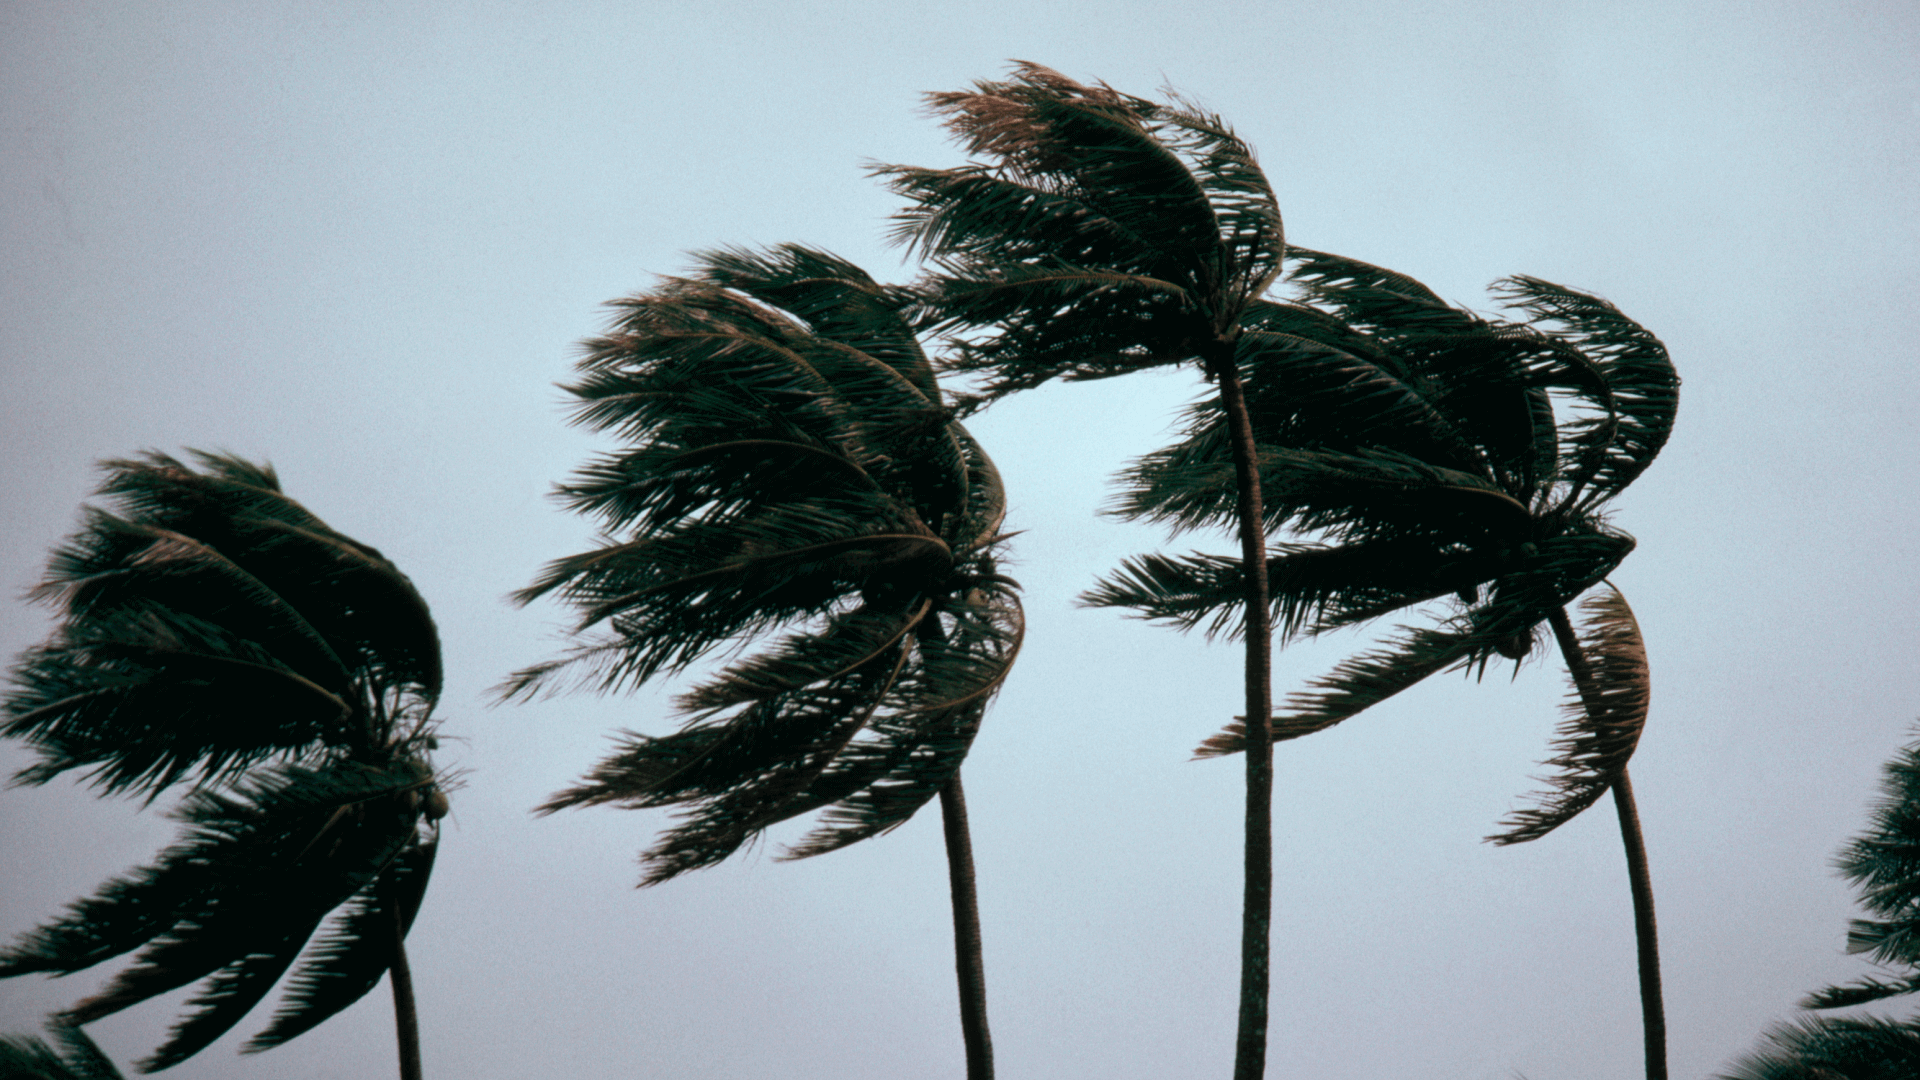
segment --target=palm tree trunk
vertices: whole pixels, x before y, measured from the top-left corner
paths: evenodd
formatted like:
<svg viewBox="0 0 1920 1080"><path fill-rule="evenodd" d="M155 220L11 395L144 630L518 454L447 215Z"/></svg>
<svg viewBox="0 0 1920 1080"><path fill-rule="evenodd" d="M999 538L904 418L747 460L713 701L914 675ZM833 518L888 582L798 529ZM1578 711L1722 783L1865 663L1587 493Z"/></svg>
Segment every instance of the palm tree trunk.
<svg viewBox="0 0 1920 1080"><path fill-rule="evenodd" d="M1640 824L1627 770L1623 768L1611 787L1627 861L1634 908L1645 1044L1647 1080L1667 1080L1666 1035L1652 886Z"/></svg>
<svg viewBox="0 0 1920 1080"><path fill-rule="evenodd" d="M1654 901L1643 836L1627 770L1623 767L1611 785L1627 864L1634 911L1640 993L1643 1022L1645 1069L1648 1080L1668 1080L1663 996L1659 966ZM1548 618L1582 700L1592 702L1598 694L1576 633L1564 608L1555 608Z"/></svg>
<svg viewBox="0 0 1920 1080"><path fill-rule="evenodd" d="M992 1050L986 1007L986 990L975 874L964 796L958 771L940 793L953 916L956 968L968 1080L991 1080L993 1073Z"/></svg>
<svg viewBox="0 0 1920 1080"><path fill-rule="evenodd" d="M1265 1073L1269 1013L1272 868L1271 636L1264 519L1255 445L1232 342L1222 342L1206 356L1208 372L1216 379L1229 428L1239 499L1238 513L1242 560L1246 575L1245 662L1245 723L1246 789L1243 906L1240 999L1234 1073L1235 1080L1261 1080Z"/></svg>
<svg viewBox="0 0 1920 1080"><path fill-rule="evenodd" d="M404 947L406 923L397 899L391 903L394 924L393 959L388 973L393 996L399 1059L400 1080L422 1080L418 1025L410 969Z"/></svg>

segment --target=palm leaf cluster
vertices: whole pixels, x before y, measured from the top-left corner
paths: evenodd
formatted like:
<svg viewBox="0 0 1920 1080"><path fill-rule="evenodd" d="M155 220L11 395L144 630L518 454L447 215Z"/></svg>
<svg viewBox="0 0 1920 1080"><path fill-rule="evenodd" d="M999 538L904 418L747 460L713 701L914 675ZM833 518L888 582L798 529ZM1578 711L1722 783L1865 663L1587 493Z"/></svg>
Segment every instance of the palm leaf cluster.
<svg viewBox="0 0 1920 1080"><path fill-rule="evenodd" d="M1162 103L1123 94L1103 84L1084 85L1038 65L1020 64L1009 81L979 83L970 91L929 95L932 107L977 162L946 170L887 165L877 171L912 204L897 216L896 237L932 257L922 314L930 325L956 332L952 369L983 374L982 395L993 398L1051 380L1096 378L1197 359L1214 364L1242 313L1279 274L1284 246L1281 213L1251 150L1221 119L1176 99Z"/></svg>
<svg viewBox="0 0 1920 1080"><path fill-rule="evenodd" d="M512 697L573 680L609 691L682 670L717 649L733 648L733 659L678 698L685 726L664 738L628 733L611 756L544 806L681 807L682 819L645 856L648 885L721 859L774 823L823 809L819 826L788 853L798 858L836 849L901 824L952 780L1020 643L1022 620L1011 582L996 570L1005 500L996 468L944 404L931 367L901 309L909 298L827 252L788 245L760 252L733 250L702 255L698 272L622 302L610 333L589 342L574 385L577 423L618 436L622 448L587 465L560 492L569 507L600 520L607 534L593 550L554 562L520 600L554 593L578 611L577 643L560 659L522 671L504 689Z"/></svg>
<svg viewBox="0 0 1920 1080"><path fill-rule="evenodd" d="M88 1022L204 978L164 1046L141 1065L149 1072L178 1063L226 1033L292 968L280 1010L246 1049L266 1049L303 1033L366 994L388 969L425 890L445 801L427 759L441 674L437 632L413 584L378 552L335 531L282 492L273 470L225 455L197 454L198 470L161 454L109 463L101 493L115 509L89 508L82 529L53 555L46 579L32 594L61 615L51 641L27 652L14 670L0 734L24 740L40 757L16 779L37 784L76 769L102 790L155 797L175 783L191 786L173 811L185 833L152 864L128 873L0 952L0 975L76 972L138 949L136 959L101 992L62 1014L67 1024Z"/></svg>
<svg viewBox="0 0 1920 1080"><path fill-rule="evenodd" d="M1632 538L1607 524L1606 505L1651 462L1672 427L1679 384L1662 344L1604 300L1535 278L1515 276L1495 285L1510 318L1488 317L1455 307L1407 276L1338 256L1294 248L1286 256L1294 297L1254 301L1242 319L1237 351L1257 443L1265 528L1301 538L1272 547L1267 563L1272 616L1282 638L1313 635L1441 600L1449 608L1432 625L1406 627L1295 694L1273 724L1276 740L1323 730L1440 671L1526 656L1538 626L1603 579L1634 546ZM1612 593L1588 605L1585 641L1576 648L1600 682L1584 685L1555 762L1562 768L1543 806L1515 815L1497 840L1514 842L1542 836L1596 799L1633 750L1646 707L1645 659L1629 609ZM1233 520L1235 493L1226 418L1215 400L1192 405L1183 438L1131 466L1116 513L1186 530ZM1213 633L1236 633L1245 593L1238 559L1196 554L1134 557L1084 598L1093 605L1129 608L1145 618ZM1236 723L1201 746L1202 757L1242 749L1245 725Z"/></svg>

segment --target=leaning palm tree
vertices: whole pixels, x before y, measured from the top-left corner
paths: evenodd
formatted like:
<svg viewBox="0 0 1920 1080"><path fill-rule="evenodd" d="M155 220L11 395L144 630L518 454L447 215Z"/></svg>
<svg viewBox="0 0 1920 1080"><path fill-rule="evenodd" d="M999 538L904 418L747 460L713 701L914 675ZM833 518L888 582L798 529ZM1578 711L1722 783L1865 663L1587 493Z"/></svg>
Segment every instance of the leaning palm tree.
<svg viewBox="0 0 1920 1080"><path fill-rule="evenodd" d="M283 1044L343 1010L391 974L403 1080L420 1076L417 1028L403 941L423 898L447 801L429 762L442 674L438 638L424 602L408 579L377 551L335 531L283 493L273 470L231 456L197 453L198 470L161 454L108 462L101 494L115 509L89 508L83 528L53 555L45 581L29 594L61 615L51 640L25 653L13 670L0 735L22 739L39 757L15 781L37 785L76 769L102 792L155 798L179 784L188 790L171 812L187 826L179 842L0 952L0 976L76 972L137 949L139 955L106 988L60 1014L63 1025L85 1024L192 982L206 980L166 1042L140 1068L157 1072L200 1051L240 1021L299 959L272 1023L243 1048L250 1053Z"/></svg>
<svg viewBox="0 0 1920 1080"><path fill-rule="evenodd" d="M924 319L955 337L954 369L986 376L972 405L1050 381L1101 378L1158 366L1193 364L1216 386L1235 472L1235 520L1243 552L1235 599L1245 608L1245 714L1257 721L1248 729L1241 976L1234 1076L1239 1080L1263 1076L1267 1035L1271 907L1271 759L1265 719L1272 711L1261 483L1241 383L1247 317L1281 269L1285 241L1276 200L1249 147L1219 119L1179 100L1155 102L1122 94L1103 84L1084 85L1038 65L1020 64L1006 82L981 82L971 91L930 95L932 107L978 162L941 170L886 165L877 171L913 204L899 216L897 236L932 258L935 268L924 287Z"/></svg>
<svg viewBox="0 0 1920 1080"><path fill-rule="evenodd" d="M1296 300L1259 303L1247 319L1244 374L1266 498L1266 529L1306 541L1279 544L1265 559L1281 639L1321 633L1436 601L1453 603L1435 626L1404 628L1386 646L1349 659L1290 700L1273 722L1273 738L1287 740L1326 729L1444 669L1483 670L1497 658L1520 660L1533 651L1537 626L1550 626L1576 688L1552 763L1560 770L1538 806L1515 814L1493 841L1507 844L1539 839L1612 790L1627 854L1636 919L1648 1076L1665 1077L1664 1031L1650 881L1627 770L1648 710L1648 669L1640 631L1623 597L1604 581L1635 544L1607 522L1607 505L1651 463L1671 432L1679 382L1662 343L1603 299L1534 278L1506 278L1495 290L1518 321L1488 318L1449 305L1412 278L1353 260L1295 248L1288 256ZM1228 423L1214 402L1194 406L1184 439L1134 465L1118 513L1189 529L1231 519L1235 496L1227 459ZM1137 557L1086 597L1094 605L1123 607L1174 626L1239 633L1239 560L1198 554ZM1238 752L1255 742L1239 722L1200 746L1201 757ZM1566 609L1583 595L1584 628L1576 629Z"/></svg>
<svg viewBox="0 0 1920 1080"><path fill-rule="evenodd" d="M680 695L684 727L662 738L628 733L614 753L541 810L601 804L681 808L683 819L644 855L646 886L719 861L776 823L821 809L820 825L786 853L792 859L826 853L899 826L936 795L941 800L951 879L964 1039L970 1080L992 1075L977 908L959 767L1019 646L1023 624L1012 581L996 571L1006 502L996 468L946 407L929 363L899 310L906 297L835 256L794 245L762 252L726 251L702 256L699 272L620 303L612 332L589 343L573 393L578 423L621 436L624 447L588 465L559 491L571 509L599 518L609 532L594 549L553 562L519 601L554 593L577 611L576 642L562 658L518 673L503 689L508 698L573 681L606 693L678 671L724 647L756 649Z"/></svg>

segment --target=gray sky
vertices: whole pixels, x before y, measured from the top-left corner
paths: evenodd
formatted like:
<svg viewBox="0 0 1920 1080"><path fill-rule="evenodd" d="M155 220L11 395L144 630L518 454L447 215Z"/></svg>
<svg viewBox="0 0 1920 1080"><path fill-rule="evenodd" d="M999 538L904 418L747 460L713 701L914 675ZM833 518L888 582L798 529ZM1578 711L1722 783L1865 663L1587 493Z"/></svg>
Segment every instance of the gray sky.
<svg viewBox="0 0 1920 1080"><path fill-rule="evenodd" d="M1655 707L1634 768L1656 884L1676 1077L1711 1074L1815 986L1864 972L1842 949L1853 901L1827 861L1863 823L1880 767L1920 719L1920 442L1911 434L1920 387L1910 335L1920 277L1920 9L1907 2L1462 3L896 4L121 4L0 2L0 439L0 591L29 588L96 481L95 460L147 448L211 447L272 459L293 497L401 564L435 607L449 663L444 761L469 770L411 945L432 1077L959 1077L962 1073L937 817L816 861L779 863L775 845L643 893L634 859L666 818L601 809L534 821L527 810L599 757L611 729L668 730L661 693L489 708L487 687L557 648L558 610L513 611L502 597L590 536L543 497L596 443L566 427L558 382L607 301L685 267L688 249L797 240L828 247L897 279L913 272L882 240L894 199L864 177L863 162L958 163L917 101L1028 59L1144 94L1167 82L1227 117L1261 152L1295 242L1392 266L1478 306L1491 279L1522 272L1601 292L1668 342L1685 382L1676 438L1617 508L1641 545L1616 577L1646 629ZM973 425L1007 475L1031 637L968 764L995 1044L1004 1077L1212 1077L1230 1068L1237 961L1240 766L1186 756L1238 708L1237 651L1071 604L1097 574L1164 538L1095 516L1114 468L1160 443L1195 381L1168 374L1045 390L1008 402ZM1478 840L1531 790L1564 692L1557 662L1474 683L1449 675L1278 754L1273 1077L1634 1077L1640 1057L1629 900L1617 835L1604 807L1536 844L1499 850ZM172 823L57 785L0 794L0 936L22 932L167 842ZM391 1076L391 1016L384 988L323 1028L263 1057L235 1056L266 1012L171 1074L182 1078ZM0 981L0 1032L25 1032L105 977ZM118 1061L146 1055L177 1016L179 993L91 1028ZM1352 635L1279 654L1275 689L1293 689L1366 640ZM45 614L12 602L0 608L0 650L10 657L47 633Z"/></svg>

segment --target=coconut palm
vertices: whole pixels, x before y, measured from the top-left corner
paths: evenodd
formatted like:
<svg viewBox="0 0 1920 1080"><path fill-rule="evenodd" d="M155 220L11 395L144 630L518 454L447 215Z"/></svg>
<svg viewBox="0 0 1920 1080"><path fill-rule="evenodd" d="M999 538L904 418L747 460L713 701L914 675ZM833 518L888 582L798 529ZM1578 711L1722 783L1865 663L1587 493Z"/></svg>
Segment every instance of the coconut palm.
<svg viewBox="0 0 1920 1080"><path fill-rule="evenodd" d="M646 886L721 860L773 824L822 809L819 825L786 854L793 859L825 853L897 827L937 794L946 826L968 1077L991 1075L977 909L959 770L990 698L1011 666L1023 626L1012 582L996 570L1005 502L996 468L945 406L931 368L899 308L906 298L843 260L818 250L789 245L762 252L727 251L702 255L698 272L621 302L610 333L589 343L575 385L576 423L619 435L623 447L590 463L559 491L570 508L601 520L608 534L591 550L553 562L520 601L554 593L577 611L576 642L560 659L519 672L503 690L509 698L573 682L607 693L679 671L723 647L751 650L679 696L684 727L662 738L631 734L579 784L554 796L541 811L577 806L680 807L682 820L644 855Z"/></svg>
<svg viewBox="0 0 1920 1080"><path fill-rule="evenodd" d="M1504 844L1537 840L1612 790L1627 851L1636 914L1648 1074L1664 1077L1664 1038L1651 889L1626 767L1646 718L1649 676L1642 638L1629 606L1604 580L1635 544L1607 522L1607 505L1651 462L1670 434L1679 380L1661 343L1603 299L1534 278L1506 278L1495 292L1519 320L1488 318L1446 304L1414 279L1353 260L1295 248L1288 258L1297 300L1259 303L1247 317L1242 354L1269 529L1306 540L1276 545L1265 559L1282 640L1353 625L1433 601L1453 602L1435 626L1404 628L1385 646L1349 659L1290 699L1273 724L1274 739L1290 739L1328 728L1441 670L1483 670L1495 658L1524 659L1541 624L1550 627L1576 687L1555 753L1555 786L1490 840ZM1215 402L1194 405L1184 439L1133 466L1120 514L1190 529L1230 519L1235 504L1226 451L1230 427ZM1136 557L1086 598L1181 627L1238 633L1240 566L1233 558L1199 555ZM1200 747L1201 757L1238 752L1251 742L1238 722ZM1578 631L1566 608L1589 590Z"/></svg>
<svg viewBox="0 0 1920 1080"><path fill-rule="evenodd" d="M403 1078L419 1077L418 1039L403 942L425 890L447 801L428 761L442 671L437 633L418 591L380 552L336 532L282 492L272 469L226 455L195 453L198 470L162 454L108 462L101 494L114 509L89 508L82 529L53 554L45 580L30 594L61 616L51 640L24 653L14 669L0 734L21 739L39 756L15 781L38 785L75 769L104 794L137 795L150 802L177 785L188 789L172 811L185 833L152 864L121 876L0 953L0 975L76 972L137 949L138 957L103 990L60 1015L64 1024L87 1023L204 978L166 1042L140 1068L154 1072L187 1059L236 1025L299 959L271 1024L243 1047L251 1053L284 1043L346 1008L391 973Z"/></svg>
<svg viewBox="0 0 1920 1080"><path fill-rule="evenodd" d="M1049 381L1101 378L1163 365L1194 364L1218 387L1218 407L1229 421L1237 525L1243 552L1236 596L1245 608L1245 713L1256 720L1248 734L1241 973L1235 1077L1250 1080L1263 1074L1266 1050L1271 910L1271 764L1265 719L1272 712L1261 484L1241 389L1246 317L1281 270L1284 241L1278 205L1251 151L1221 120L1177 99L1155 102L1080 83L1038 65L1019 64L1006 82L980 82L970 91L930 95L931 103L976 162L944 170L885 165L877 171L913 204L898 217L897 237L931 257L936 268L924 285L924 319L954 336L953 369L985 376L973 405Z"/></svg>

